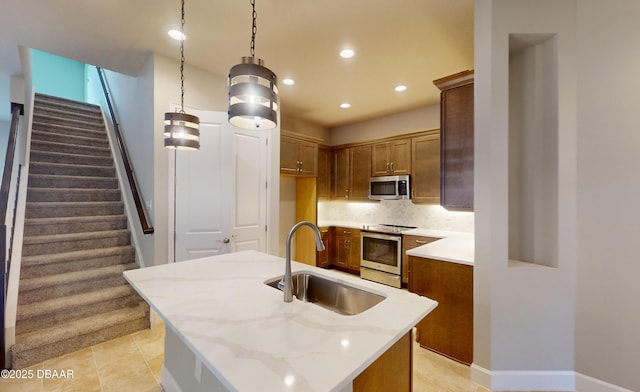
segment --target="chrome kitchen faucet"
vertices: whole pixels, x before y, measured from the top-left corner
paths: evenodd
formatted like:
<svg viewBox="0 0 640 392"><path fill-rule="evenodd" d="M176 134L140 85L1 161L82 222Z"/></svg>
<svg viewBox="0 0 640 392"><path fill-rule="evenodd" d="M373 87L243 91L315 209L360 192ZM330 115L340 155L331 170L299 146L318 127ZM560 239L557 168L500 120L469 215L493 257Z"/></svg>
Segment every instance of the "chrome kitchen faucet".
<svg viewBox="0 0 640 392"><path fill-rule="evenodd" d="M292 302L293 298L292 280L291 275L291 265L290 246L291 240L296 230L302 226L309 226L314 232L316 240L316 247L318 251L324 251L325 247L322 241L320 232L317 226L310 222L306 221L301 221L293 226L287 236L286 241L285 268L285 273L283 279L284 286L283 290L284 294L284 302Z"/></svg>

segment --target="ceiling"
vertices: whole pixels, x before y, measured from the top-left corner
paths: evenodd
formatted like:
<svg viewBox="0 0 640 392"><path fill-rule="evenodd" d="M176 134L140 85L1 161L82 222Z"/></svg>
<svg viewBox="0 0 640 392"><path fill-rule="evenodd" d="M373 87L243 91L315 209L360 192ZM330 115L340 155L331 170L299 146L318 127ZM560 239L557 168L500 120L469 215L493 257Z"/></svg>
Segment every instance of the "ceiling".
<svg viewBox="0 0 640 392"><path fill-rule="evenodd" d="M282 113L330 127L348 124L439 102L439 90L431 83L434 79L473 68L473 0L396 0L392 1L350 0L256 0L257 26L255 53L280 78L294 78L294 86L279 85ZM3 3L3 21L0 25L0 73L11 75L19 74L16 45L22 45L135 76L152 52L179 59L179 43L168 37L167 30L180 27L180 0L59 0L53 1L21 0ZM226 76L230 67L240 62L241 56L248 56L251 33L251 6L248 0L186 0L185 55L187 63L215 74ZM339 57L338 52L345 47L355 49L355 57L346 60ZM407 85L407 90L401 93L393 91L397 84ZM351 103L349 110L338 107L343 102Z"/></svg>

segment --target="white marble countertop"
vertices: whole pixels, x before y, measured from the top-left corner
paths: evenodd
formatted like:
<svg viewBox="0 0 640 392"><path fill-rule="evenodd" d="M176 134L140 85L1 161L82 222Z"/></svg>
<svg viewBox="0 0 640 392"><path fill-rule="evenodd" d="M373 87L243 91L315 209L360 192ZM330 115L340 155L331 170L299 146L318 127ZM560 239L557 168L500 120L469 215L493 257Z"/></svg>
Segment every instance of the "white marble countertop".
<svg viewBox="0 0 640 392"><path fill-rule="evenodd" d="M430 229L419 228L406 231L401 234L406 235L413 235L437 238L441 239L407 251L408 255L427 258L468 265L474 265L474 234L470 233ZM324 227L330 226L362 229L365 223L357 222L332 221L319 222L319 226Z"/></svg>
<svg viewBox="0 0 640 392"><path fill-rule="evenodd" d="M286 391L290 390L319 391L340 391L415 325L438 304L434 301L408 292L336 272L292 262L292 271L304 270L387 296L382 302L358 315L344 316L312 304L295 300L291 303L283 303L283 292L263 284L265 280L282 275L284 271L284 259L253 251L245 251L135 270L125 271L124 276L165 322L221 381L229 390L246 391Z"/></svg>

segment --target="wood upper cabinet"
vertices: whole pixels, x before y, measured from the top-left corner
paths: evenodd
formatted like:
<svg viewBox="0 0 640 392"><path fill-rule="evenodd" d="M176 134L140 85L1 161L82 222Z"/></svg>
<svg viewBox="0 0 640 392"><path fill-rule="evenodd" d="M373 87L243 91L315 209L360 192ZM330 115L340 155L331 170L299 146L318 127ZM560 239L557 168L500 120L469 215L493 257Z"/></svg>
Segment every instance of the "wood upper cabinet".
<svg viewBox="0 0 640 392"><path fill-rule="evenodd" d="M473 361L473 266L417 257L410 256L409 290L418 294L432 299L438 302L438 306L417 325L418 335L418 340L421 346L468 365Z"/></svg>
<svg viewBox="0 0 640 392"><path fill-rule="evenodd" d="M441 203L445 208L460 210L473 210L474 145L474 76L473 71L465 71L442 79L434 80L434 84L441 89Z"/></svg>
<svg viewBox="0 0 640 392"><path fill-rule="evenodd" d="M334 150L334 180L333 199L360 200L368 200L368 194L371 165L371 145L364 145Z"/></svg>
<svg viewBox="0 0 640 392"><path fill-rule="evenodd" d="M411 139L403 139L387 142L372 144L372 165L371 176L400 175L411 174Z"/></svg>
<svg viewBox="0 0 640 392"><path fill-rule="evenodd" d="M441 190L440 177L440 135L439 131L433 131L426 135L412 138L411 143L412 174L411 181L413 203L431 203L436 204L440 203L440 194Z"/></svg>
<svg viewBox="0 0 640 392"><path fill-rule="evenodd" d="M318 164L318 143L289 136L281 135L280 142L280 173L284 175L303 176L316 176Z"/></svg>
<svg viewBox="0 0 640 392"><path fill-rule="evenodd" d="M329 200L331 197L331 181L332 175L331 171L332 167L332 155L329 149L325 147L318 147L318 161L317 184L317 196L318 200Z"/></svg>
<svg viewBox="0 0 640 392"><path fill-rule="evenodd" d="M342 148L333 151L333 160L334 164L333 177L333 181L332 198L337 200L342 199L349 199L349 189L350 185L349 181L350 171L350 148Z"/></svg>
<svg viewBox="0 0 640 392"><path fill-rule="evenodd" d="M409 276L411 273L410 268L409 257L406 252L417 247L433 242L438 240L439 238L426 237L422 236L408 235L402 235L402 261L401 268L402 284L409 285Z"/></svg>
<svg viewBox="0 0 640 392"><path fill-rule="evenodd" d="M334 233L334 245L333 264L335 265L359 274L360 264L360 231L361 230L341 227L336 227Z"/></svg>
<svg viewBox="0 0 640 392"><path fill-rule="evenodd" d="M350 151L349 196L349 200L355 201L358 200L368 200L369 187L371 167L371 145L362 145L364 146L351 147Z"/></svg>

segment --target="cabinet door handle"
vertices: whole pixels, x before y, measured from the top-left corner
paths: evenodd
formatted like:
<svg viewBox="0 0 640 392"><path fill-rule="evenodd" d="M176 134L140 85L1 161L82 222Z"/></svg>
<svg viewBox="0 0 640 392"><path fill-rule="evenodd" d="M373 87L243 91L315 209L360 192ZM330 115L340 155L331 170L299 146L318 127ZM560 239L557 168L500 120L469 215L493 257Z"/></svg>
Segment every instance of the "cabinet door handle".
<svg viewBox="0 0 640 392"><path fill-rule="evenodd" d="M343 231L343 234L347 234L349 235L352 233L349 231Z"/></svg>
<svg viewBox="0 0 640 392"><path fill-rule="evenodd" d="M346 188L344 196L346 200L347 199L349 198L348 194L349 190L347 189Z"/></svg>
<svg viewBox="0 0 640 392"><path fill-rule="evenodd" d="M300 161L299 164L299 171L302 172L303 170L303 161Z"/></svg>
<svg viewBox="0 0 640 392"><path fill-rule="evenodd" d="M415 198L415 188L412 188L412 198Z"/></svg>
<svg viewBox="0 0 640 392"><path fill-rule="evenodd" d="M387 168L387 172L391 171L390 167L390 163L388 161L386 164Z"/></svg>
<svg viewBox="0 0 640 392"><path fill-rule="evenodd" d="M392 172L394 172L394 168L393 165L394 167L394 162L392 162L390 163L391 171Z"/></svg>
<svg viewBox="0 0 640 392"><path fill-rule="evenodd" d="M416 243L421 244L427 244L427 241L421 240L415 240Z"/></svg>

